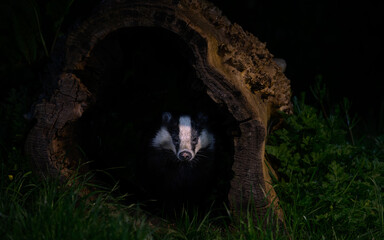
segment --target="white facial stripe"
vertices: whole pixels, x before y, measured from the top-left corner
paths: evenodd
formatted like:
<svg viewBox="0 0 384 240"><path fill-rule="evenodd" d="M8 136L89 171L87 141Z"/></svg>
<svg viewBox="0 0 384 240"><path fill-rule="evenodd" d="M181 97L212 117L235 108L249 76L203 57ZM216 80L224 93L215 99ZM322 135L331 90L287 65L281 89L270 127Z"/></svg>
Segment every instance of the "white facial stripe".
<svg viewBox="0 0 384 240"><path fill-rule="evenodd" d="M162 149L171 150L176 154L176 149L173 143L172 138L170 134L165 127L162 127L157 133L155 137L152 141L152 146L156 148Z"/></svg>
<svg viewBox="0 0 384 240"><path fill-rule="evenodd" d="M192 132L191 127L191 120L189 116L181 116L179 120L179 136L180 142L179 151L185 149L192 151L191 140L191 136Z"/></svg>
<svg viewBox="0 0 384 240"><path fill-rule="evenodd" d="M207 147L212 150L214 148L214 144L215 140L212 134L209 133L205 130L203 130L200 135L198 141L198 142L196 146L196 150L195 148L196 154L200 149L207 148Z"/></svg>

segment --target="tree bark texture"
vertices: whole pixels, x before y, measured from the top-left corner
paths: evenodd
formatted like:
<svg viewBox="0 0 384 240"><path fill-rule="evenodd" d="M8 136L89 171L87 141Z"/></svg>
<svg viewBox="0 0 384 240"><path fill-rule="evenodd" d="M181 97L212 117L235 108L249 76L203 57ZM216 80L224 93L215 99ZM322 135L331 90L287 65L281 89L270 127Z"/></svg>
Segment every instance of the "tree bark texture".
<svg viewBox="0 0 384 240"><path fill-rule="evenodd" d="M70 176L79 163L80 154L73 144L73 124L80 119L95 95L82 81L81 77L75 73L86 68L94 47L109 34L122 28L143 27L159 27L176 34L184 41L193 54L194 67L198 77L207 87L209 96L218 104L224 104L239 124L241 134L234 139L235 154L233 167L234 175L229 193L229 199L233 208L244 206L251 200L262 210L275 201L276 195L271 185L271 181L265 161L264 151L268 120L278 111L291 112L290 96L290 83L278 65L273 61L273 57L264 44L251 34L245 31L238 24L233 24L212 4L203 0L143 0L137 1L107 0L102 2L88 18L76 26L67 35L63 45L58 51L49 67L47 77L50 82L51 90L48 98L36 105L35 110L36 123L29 135L26 145L26 150L40 172L49 175L59 175L65 178Z"/></svg>

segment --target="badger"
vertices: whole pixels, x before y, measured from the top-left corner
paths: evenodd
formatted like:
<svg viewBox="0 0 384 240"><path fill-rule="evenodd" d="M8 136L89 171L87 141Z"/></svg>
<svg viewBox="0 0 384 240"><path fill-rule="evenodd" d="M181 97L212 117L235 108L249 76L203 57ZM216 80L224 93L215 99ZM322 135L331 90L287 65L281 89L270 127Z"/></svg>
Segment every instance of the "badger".
<svg viewBox="0 0 384 240"><path fill-rule="evenodd" d="M171 113L166 112L162 114L162 122L161 126L150 142L150 149L147 162L148 166L151 189L155 196L160 200L166 201L170 205L174 206L178 203L191 202L199 202L207 195L211 185L213 175L213 170L215 143L214 135L208 130L207 125L208 119L205 115L200 113L194 118L188 115L182 115L178 117L174 117Z"/></svg>

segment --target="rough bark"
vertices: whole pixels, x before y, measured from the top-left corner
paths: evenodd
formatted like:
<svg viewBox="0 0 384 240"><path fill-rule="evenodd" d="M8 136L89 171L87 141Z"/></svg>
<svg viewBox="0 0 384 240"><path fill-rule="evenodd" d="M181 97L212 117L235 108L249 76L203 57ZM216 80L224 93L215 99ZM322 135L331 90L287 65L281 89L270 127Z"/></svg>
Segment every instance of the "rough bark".
<svg viewBox="0 0 384 240"><path fill-rule="evenodd" d="M264 157L264 149L268 120L278 110L287 112L291 110L290 97L290 82L273 60L273 56L257 38L244 30L238 24L233 24L211 3L201 0L166 0L154 1L148 0L130 1L106 0L90 16L71 31L67 36L63 46L53 60L48 77L52 87L49 98L36 105L35 115L37 122L29 134L26 146L27 151L38 168L43 174L69 176L79 163L79 156L73 144L72 134L73 126L90 104L93 94L83 83L81 77L76 75L76 71L83 70L89 63L89 58L95 46L109 34L121 28L140 27L159 27L177 34L192 51L197 75L207 87L209 96L217 103L225 104L229 111L239 123L241 134L234 139L235 152L233 169L234 175L229 194L229 198L233 207L246 205L251 198L257 207L264 208L272 203L276 195L270 184L270 179Z"/></svg>

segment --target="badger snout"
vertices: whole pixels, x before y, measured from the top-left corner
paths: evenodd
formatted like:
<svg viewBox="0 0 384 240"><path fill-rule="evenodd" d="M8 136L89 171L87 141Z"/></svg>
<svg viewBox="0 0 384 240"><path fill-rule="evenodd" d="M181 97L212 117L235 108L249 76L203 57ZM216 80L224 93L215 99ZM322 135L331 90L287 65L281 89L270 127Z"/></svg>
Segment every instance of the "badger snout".
<svg viewBox="0 0 384 240"><path fill-rule="evenodd" d="M178 154L177 156L179 160L184 161L189 161L193 159L193 153L191 151L187 150L181 150Z"/></svg>

